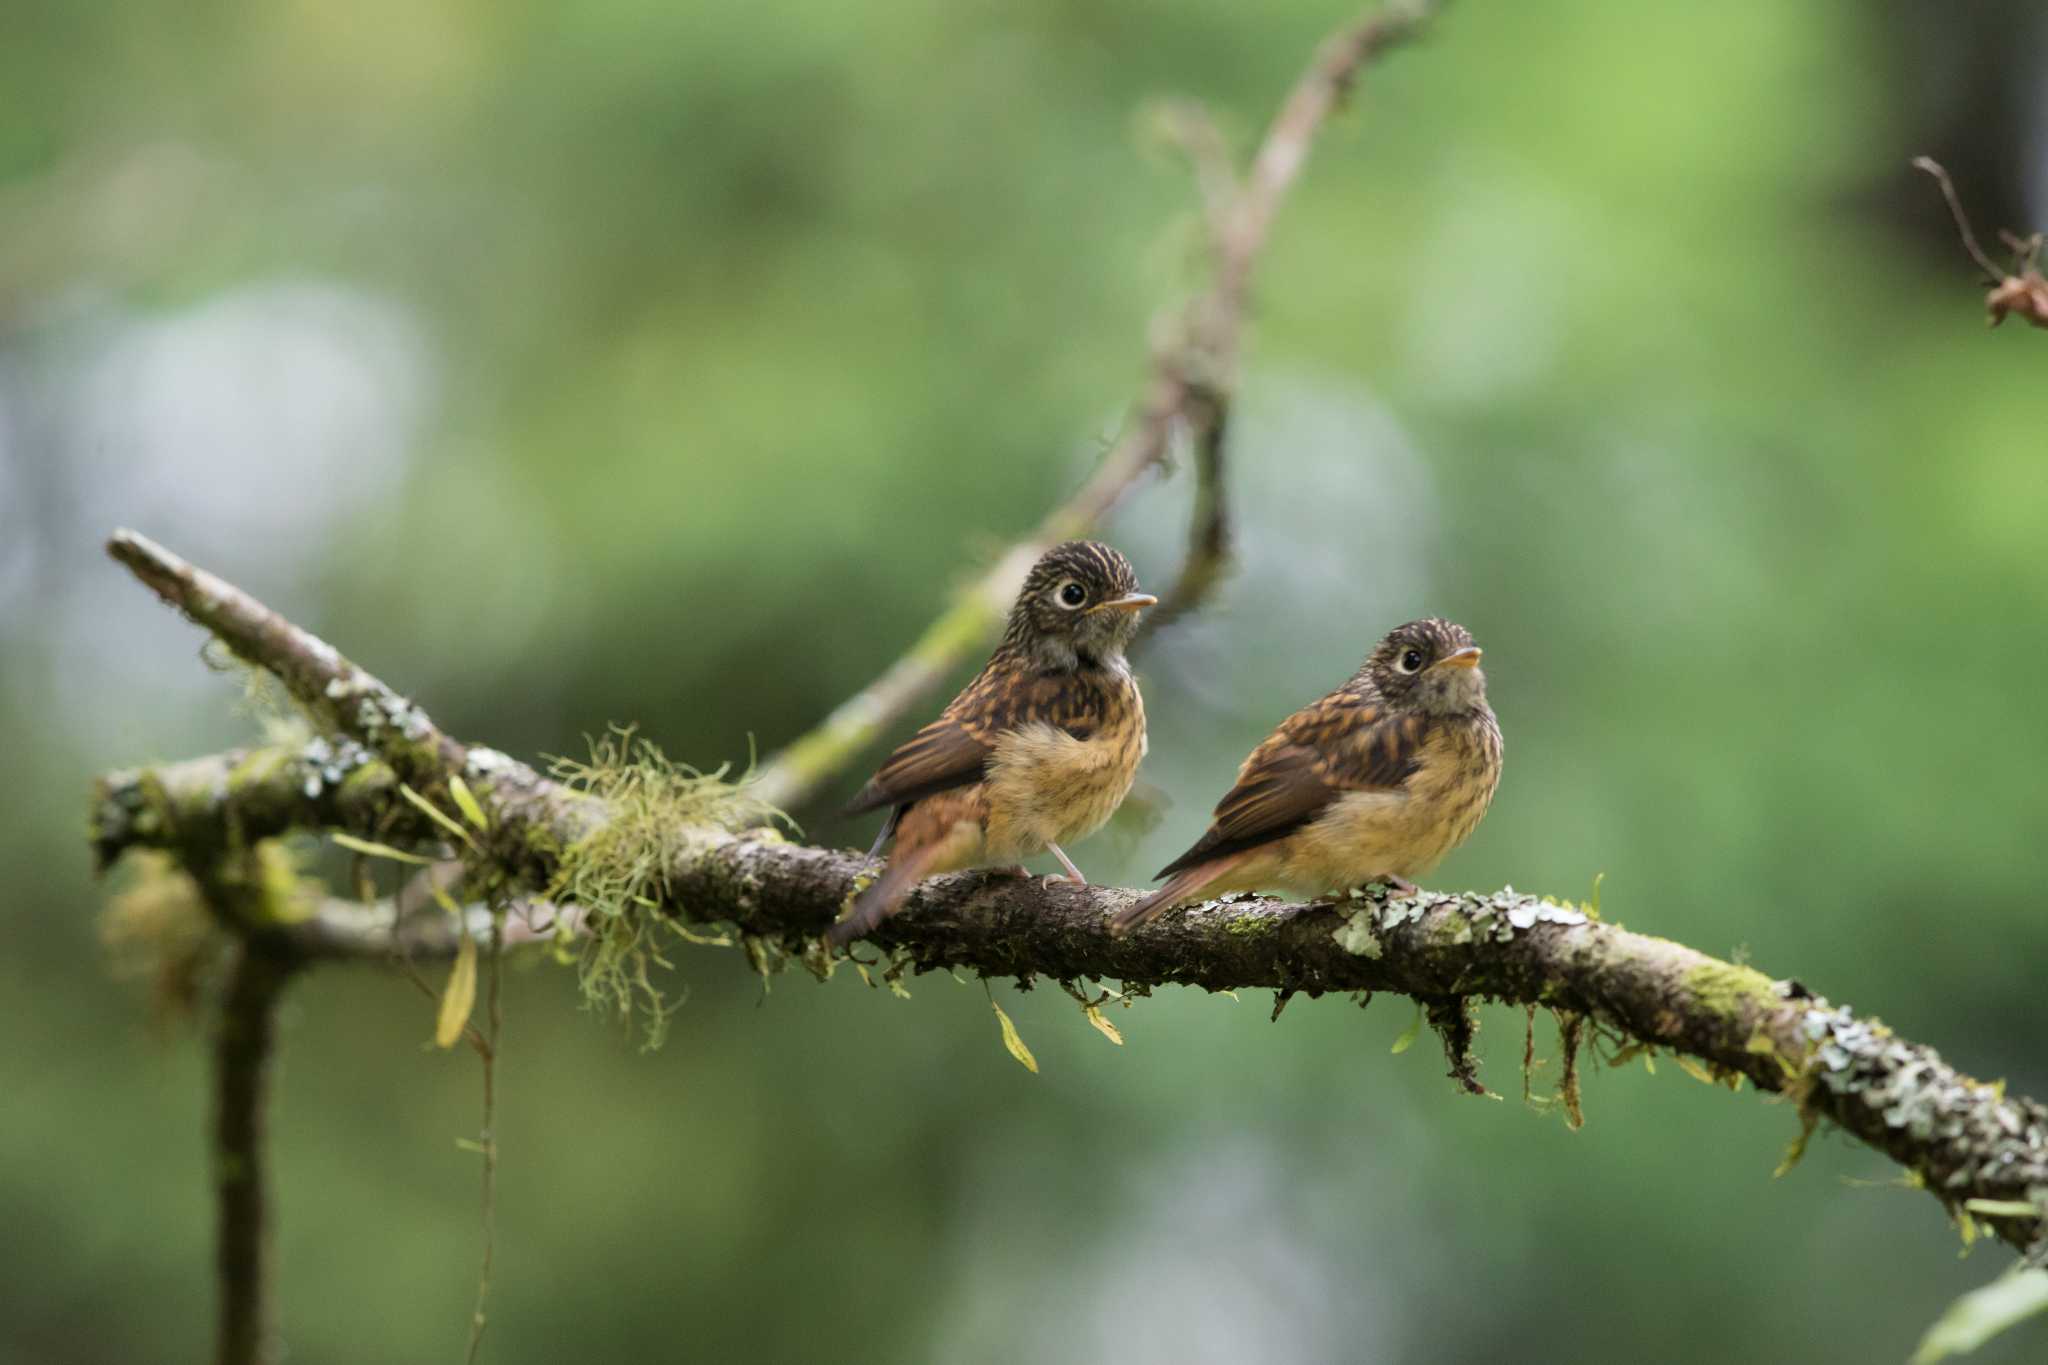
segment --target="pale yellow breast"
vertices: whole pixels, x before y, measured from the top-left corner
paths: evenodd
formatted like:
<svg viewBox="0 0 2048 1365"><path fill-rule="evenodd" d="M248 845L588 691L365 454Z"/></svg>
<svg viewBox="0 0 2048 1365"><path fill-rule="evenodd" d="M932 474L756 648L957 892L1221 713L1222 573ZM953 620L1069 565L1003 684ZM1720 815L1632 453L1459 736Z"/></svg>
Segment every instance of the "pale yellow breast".
<svg viewBox="0 0 2048 1365"><path fill-rule="evenodd" d="M1066 844L1084 838L1105 823L1128 794L1147 745L1142 707L1132 686L1126 714L1084 740L1040 722L1013 730L997 742L986 780L988 814L985 856L991 861L1007 861L1042 852L1049 843Z"/></svg>
<svg viewBox="0 0 2048 1365"><path fill-rule="evenodd" d="M1355 791L1338 798L1314 821L1247 859L1230 882L1248 888L1281 887L1308 898L1321 896L1392 876L1410 878L1424 876L1470 835L1488 808L1498 782L1502 755L1497 730L1485 729L1445 729L1431 735L1421 748L1421 764L1402 791Z"/></svg>

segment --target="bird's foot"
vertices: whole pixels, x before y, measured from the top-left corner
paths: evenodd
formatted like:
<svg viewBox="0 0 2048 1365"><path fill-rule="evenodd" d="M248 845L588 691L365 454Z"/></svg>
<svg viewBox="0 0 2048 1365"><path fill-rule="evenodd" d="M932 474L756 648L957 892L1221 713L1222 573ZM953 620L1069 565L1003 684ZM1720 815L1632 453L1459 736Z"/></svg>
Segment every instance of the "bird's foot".
<svg viewBox="0 0 2048 1365"><path fill-rule="evenodd" d="M1421 889L1414 883L1402 877L1389 874L1378 879L1388 886L1394 893L1395 898L1406 898L1416 896Z"/></svg>
<svg viewBox="0 0 2048 1365"><path fill-rule="evenodd" d="M1089 885L1086 878L1058 844L1052 843L1047 846L1060 863L1066 875L1062 880L1070 880L1076 884L1084 886Z"/></svg>

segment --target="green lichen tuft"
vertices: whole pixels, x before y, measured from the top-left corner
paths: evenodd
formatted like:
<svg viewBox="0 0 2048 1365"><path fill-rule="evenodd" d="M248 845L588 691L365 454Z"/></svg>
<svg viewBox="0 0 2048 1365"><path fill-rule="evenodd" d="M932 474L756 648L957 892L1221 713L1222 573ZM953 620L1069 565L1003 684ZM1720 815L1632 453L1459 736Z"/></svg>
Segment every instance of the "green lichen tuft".
<svg viewBox="0 0 2048 1365"><path fill-rule="evenodd" d="M1232 918L1226 925L1226 932L1235 937L1244 938L1255 938L1269 936L1277 932L1280 922L1279 917L1265 914L1241 914Z"/></svg>
<svg viewBox="0 0 2048 1365"><path fill-rule="evenodd" d="M657 978L656 969L671 966L663 951L671 942L700 937L685 934L675 914L668 874L706 830L739 831L786 818L748 793L745 782L726 781L727 767L706 773L671 760L652 742L636 737L631 728L616 728L592 742L589 762L557 759L551 770L559 782L602 803L604 820L590 833L559 852L549 898L580 907L583 934L576 947L579 978L586 1004L630 1023L638 1015L647 1049L660 1046L668 1018L678 1006Z"/></svg>
<svg viewBox="0 0 2048 1365"><path fill-rule="evenodd" d="M191 1017L201 996L203 982L222 957L230 941L206 908L198 883L167 852L135 849L121 863L122 888L111 896L98 921L98 933L116 978L149 982L153 1013L160 1024L172 1024Z"/></svg>
<svg viewBox="0 0 2048 1365"><path fill-rule="evenodd" d="M209 885L223 911L234 919L252 927L298 923L316 911L323 884L305 874L293 852L282 838L269 838L230 852L220 858Z"/></svg>
<svg viewBox="0 0 2048 1365"><path fill-rule="evenodd" d="M1683 980L1685 988L1703 1008L1727 1020L1740 1021L1746 1008L1767 1008L1778 1002L1771 979L1755 969L1721 961L1709 961L1687 972Z"/></svg>
<svg viewBox="0 0 2048 1365"><path fill-rule="evenodd" d="M267 789L293 763L295 755L291 749L265 746L252 750L230 770L227 778L230 795L241 797L253 790Z"/></svg>

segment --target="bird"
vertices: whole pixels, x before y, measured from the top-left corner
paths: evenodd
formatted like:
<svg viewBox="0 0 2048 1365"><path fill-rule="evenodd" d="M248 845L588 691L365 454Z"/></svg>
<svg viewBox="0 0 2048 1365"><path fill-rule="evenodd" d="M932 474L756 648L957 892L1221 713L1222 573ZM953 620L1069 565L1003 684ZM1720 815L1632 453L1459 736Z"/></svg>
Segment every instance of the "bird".
<svg viewBox="0 0 2048 1365"><path fill-rule="evenodd" d="M1182 902L1243 890L1281 889L1312 899L1379 881L1412 895L1410 877L1424 875L1471 834L1489 807L1502 773L1503 737L1486 697L1480 649L1464 626L1429 617L1397 626L1382 639L1356 673L1338 688L1286 718L1244 761L1201 839L1157 874L1166 884L1110 918L1111 933L1123 936Z"/></svg>
<svg viewBox="0 0 2048 1365"><path fill-rule="evenodd" d="M849 816L887 806L890 812L869 856L876 856L893 836L894 846L881 875L856 898L851 914L828 930L827 941L839 948L867 934L897 909L913 885L926 876L973 867L1015 864L1020 858L1049 850L1076 884L1087 881L1063 849L1102 826L1128 794L1147 745L1143 699L1125 657L1142 611L1158 599L1139 590L1134 570L1123 554L1101 542L1078 540L1052 546L1031 567L1008 618L1005 632L986 664L941 714L890 755L845 808Z"/></svg>

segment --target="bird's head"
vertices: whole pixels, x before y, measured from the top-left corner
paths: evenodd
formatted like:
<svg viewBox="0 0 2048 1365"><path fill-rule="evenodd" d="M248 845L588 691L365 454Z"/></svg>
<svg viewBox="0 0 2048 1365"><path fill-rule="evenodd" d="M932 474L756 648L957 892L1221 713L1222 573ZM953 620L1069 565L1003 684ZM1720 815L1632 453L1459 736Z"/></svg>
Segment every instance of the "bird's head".
<svg viewBox="0 0 2048 1365"><path fill-rule="evenodd" d="M1485 678L1478 665L1482 653L1465 627L1439 618L1428 618L1403 624L1385 635L1362 669L1392 707L1449 715L1473 709L1485 701Z"/></svg>
<svg viewBox="0 0 2048 1365"><path fill-rule="evenodd" d="M1005 646L1029 656L1040 668L1067 668L1104 663L1119 659L1136 632L1139 612L1158 600L1138 590L1135 572L1126 557L1110 546L1095 541L1071 541L1052 547L1032 566L1013 608L1004 640Z"/></svg>

